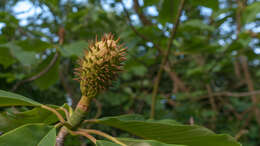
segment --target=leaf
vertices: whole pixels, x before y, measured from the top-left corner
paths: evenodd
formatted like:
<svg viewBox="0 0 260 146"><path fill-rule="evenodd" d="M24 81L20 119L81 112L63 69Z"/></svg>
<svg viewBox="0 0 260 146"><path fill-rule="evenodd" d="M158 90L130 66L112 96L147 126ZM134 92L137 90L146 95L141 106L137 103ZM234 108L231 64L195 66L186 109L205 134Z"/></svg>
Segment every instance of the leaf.
<svg viewBox="0 0 260 146"><path fill-rule="evenodd" d="M33 108L35 109L25 111L23 112L16 112L18 111L13 112L11 111L7 111L0 113L0 131L5 132L16 128L25 124L33 123L37 123L52 124L58 121L60 121L59 120L56 115L49 111L45 109L38 107ZM52 105L51 107L56 109L64 118L66 116L62 110L59 110L59 106L54 106ZM66 105L62 106L68 110L69 106L65 104Z"/></svg>
<svg viewBox="0 0 260 146"><path fill-rule="evenodd" d="M138 120L134 118L136 116L131 115L128 117L127 115L125 116L108 117L97 120L97 123L121 129L140 137L145 139L156 140L166 143L171 144L179 144L191 146L240 146L240 144L234 140L231 136L224 134L216 134L206 128L200 126L192 125L184 125L168 121L169 122L162 122L158 121L156 122L152 120Z"/></svg>
<svg viewBox="0 0 260 146"><path fill-rule="evenodd" d="M126 138L116 138L125 144L129 146L185 146L183 145L167 144L157 141L153 140L144 140L140 139ZM109 141L103 140L97 140L97 146L120 146L120 145Z"/></svg>
<svg viewBox="0 0 260 146"><path fill-rule="evenodd" d="M28 40L24 40L16 42L16 44L22 48L23 50L28 51L41 52L46 50L46 49L51 47L52 45L46 42L42 41L39 39L26 39Z"/></svg>
<svg viewBox="0 0 260 146"><path fill-rule="evenodd" d="M64 48L61 49L61 54L66 57L77 56L75 57L79 56L83 56L83 52L85 51L82 51L86 48L88 48L88 43L84 41L78 41L67 45L64 45Z"/></svg>
<svg viewBox="0 0 260 146"><path fill-rule="evenodd" d="M170 22L172 23L175 19L177 14L180 1L181 0L163 0L162 4L159 10L159 21L163 24L167 23L165 22Z"/></svg>
<svg viewBox="0 0 260 146"><path fill-rule="evenodd" d="M211 32L215 30L215 28L213 26L206 24L202 21L198 19L193 19L189 20L184 22L186 23L182 24L181 28L182 26L184 30L190 29L191 30L197 29L202 30L206 30L211 31Z"/></svg>
<svg viewBox="0 0 260 146"><path fill-rule="evenodd" d="M8 48L4 47L0 47L0 64L1 64L6 68L10 66L11 65L17 61L12 57L12 56L9 51Z"/></svg>
<svg viewBox="0 0 260 146"><path fill-rule="evenodd" d="M161 1L159 0L144 0L144 4L145 8L147 6L155 5L159 3Z"/></svg>
<svg viewBox="0 0 260 146"><path fill-rule="evenodd" d="M59 80L59 72L58 72L60 61L59 63L59 59L58 57L55 63L47 72L40 77L33 81L33 83L37 85L41 90L44 90L48 88L54 84ZM36 70L38 71L36 71L37 73L35 74L39 74L38 73L43 71L50 63L53 59L54 55L55 54L51 55L38 66Z"/></svg>
<svg viewBox="0 0 260 146"><path fill-rule="evenodd" d="M168 144L164 143L154 140L144 140L140 139L126 138L118 138L120 141L130 146L184 146L184 145Z"/></svg>
<svg viewBox="0 0 260 146"><path fill-rule="evenodd" d="M37 64L39 61L40 60L36 58L36 53L34 52L26 51L25 52L22 48L11 42L9 42L9 43L1 45L0 46L9 48L12 55L13 56L18 60L19 60L20 63L25 66L29 66L35 64Z"/></svg>
<svg viewBox="0 0 260 146"><path fill-rule="evenodd" d="M192 4L196 6L197 5L204 6L210 8L214 9L212 10L217 10L219 8L219 4L218 0L191 0L188 2L186 2Z"/></svg>
<svg viewBox="0 0 260 146"><path fill-rule="evenodd" d="M0 90L0 107L11 106L21 106L19 105L26 106L41 106L41 104L37 102L23 96L10 92L4 91L5 90Z"/></svg>
<svg viewBox="0 0 260 146"><path fill-rule="evenodd" d="M245 24L252 22L254 22L256 20L256 16L260 13L260 8L259 10L260 6L260 2L253 2L255 3L251 4L245 8L245 9L242 14L242 23Z"/></svg>
<svg viewBox="0 0 260 146"><path fill-rule="evenodd" d="M121 145L108 141L104 140L97 140L96 143L97 146L121 146Z"/></svg>
<svg viewBox="0 0 260 146"><path fill-rule="evenodd" d="M55 146L56 130L53 126L49 126L42 124L28 124L15 129L4 134L0 136L0 145L3 146L15 146L19 145L24 146Z"/></svg>

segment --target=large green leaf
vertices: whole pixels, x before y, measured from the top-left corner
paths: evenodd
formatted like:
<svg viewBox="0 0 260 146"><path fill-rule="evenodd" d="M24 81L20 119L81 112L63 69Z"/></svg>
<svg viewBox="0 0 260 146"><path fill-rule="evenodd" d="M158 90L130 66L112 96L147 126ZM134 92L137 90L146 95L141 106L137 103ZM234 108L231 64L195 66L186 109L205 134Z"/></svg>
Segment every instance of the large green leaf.
<svg viewBox="0 0 260 146"><path fill-rule="evenodd" d="M83 56L83 52L85 51L82 51L86 48L88 48L88 43L85 41L78 41L67 45L64 45L64 48L61 49L61 54L66 57L77 56Z"/></svg>
<svg viewBox="0 0 260 146"><path fill-rule="evenodd" d="M37 123L52 124L59 121L59 120L56 115L49 111L45 109L38 107L33 108L35 109L25 111L23 112L17 112L17 108L15 111L10 110L0 113L0 131L5 132L9 131L25 124L33 123ZM51 107L54 108L65 118L65 115L63 111L57 106L52 105ZM63 107L70 111L70 107L66 104Z"/></svg>
<svg viewBox="0 0 260 146"><path fill-rule="evenodd" d="M118 138L118 140L119 140L125 144L129 146L185 146L183 145L178 145L172 144L168 144L153 140L144 140L140 139L126 138ZM120 146L120 145L115 143L104 140L97 140L97 146Z"/></svg>
<svg viewBox="0 0 260 146"><path fill-rule="evenodd" d="M141 120L139 115L137 119L135 116L131 115L130 116L126 115L126 116L107 117L98 120L97 123L110 126L124 130L145 139L156 140L166 143L171 144L180 144L190 146L240 146L240 144L234 140L231 136L224 134L216 134L208 129L200 126L194 125L195 126L187 125L183 125L175 122L171 122L171 120L164 121L146 120Z"/></svg>
<svg viewBox="0 0 260 146"><path fill-rule="evenodd" d="M33 81L33 83L34 83L42 90L49 88L51 86L57 82L59 78L59 72L58 72L60 61L59 63L60 58L57 58L56 62L51 67L47 72L40 77ZM39 65L36 69L37 70L36 73L37 75L40 71L41 73L50 63L53 59L53 57L56 57L53 55L55 54L51 55L45 60L40 64Z"/></svg>
<svg viewBox="0 0 260 146"><path fill-rule="evenodd" d="M260 2L254 2L254 3L246 7L242 14L242 20L243 24L248 24L246 23L254 22L256 20L257 16L260 12Z"/></svg>
<svg viewBox="0 0 260 146"><path fill-rule="evenodd" d="M154 140L144 140L140 139L126 138L119 138L120 141L128 145L129 146L184 146L184 145L168 144L164 143Z"/></svg>
<svg viewBox="0 0 260 146"><path fill-rule="evenodd" d="M162 4L159 10L159 21L164 24L164 23L168 22L172 22L171 23L175 20L177 13L180 1L181 0L163 0Z"/></svg>
<svg viewBox="0 0 260 146"><path fill-rule="evenodd" d="M11 106L21 106L19 105L26 106L40 106L41 104L37 102L25 97L21 95L16 94L11 92L3 91L5 90L0 90L0 107Z"/></svg>
<svg viewBox="0 0 260 146"><path fill-rule="evenodd" d="M15 63L16 60L13 58L9 51L7 47L0 47L0 64L1 64L5 67L7 67L14 63Z"/></svg>
<svg viewBox="0 0 260 146"><path fill-rule="evenodd" d="M53 126L49 126L42 124L28 124L15 129L4 134L0 136L0 145L3 146L18 146L16 145L25 146L55 146L56 130Z"/></svg>
<svg viewBox="0 0 260 146"><path fill-rule="evenodd" d="M6 47L10 49L10 53L18 60L19 60L21 64L25 66L29 66L35 64L37 64L40 60L36 58L36 54L35 52L27 51L24 50L19 46L12 42L9 42L9 43L1 45L2 47Z"/></svg>
<svg viewBox="0 0 260 146"><path fill-rule="evenodd" d="M219 1L217 0L191 0L186 3L189 3L196 6L199 5L200 6L204 6L210 8L214 9L212 10L217 10L219 7Z"/></svg>
<svg viewBox="0 0 260 146"><path fill-rule="evenodd" d="M47 42L43 41L42 41L39 39L25 39L27 40L18 41L15 43L19 46L24 50L27 51L40 52L44 51L48 48L52 47L52 45Z"/></svg>

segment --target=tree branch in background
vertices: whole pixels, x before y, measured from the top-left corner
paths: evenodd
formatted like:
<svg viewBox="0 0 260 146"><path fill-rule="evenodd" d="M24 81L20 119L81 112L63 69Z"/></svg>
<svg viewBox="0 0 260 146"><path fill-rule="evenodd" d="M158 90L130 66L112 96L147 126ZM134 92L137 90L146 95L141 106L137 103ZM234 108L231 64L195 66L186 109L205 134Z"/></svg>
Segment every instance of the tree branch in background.
<svg viewBox="0 0 260 146"><path fill-rule="evenodd" d="M59 75L60 81L64 89L71 100L72 102L72 107L75 107L76 106L76 102L75 102L73 97L75 97L74 94L75 96L73 89L66 79L66 75L68 74L63 74L68 72L68 70L69 62L67 62L65 66L66 67L62 66L60 67L59 71Z"/></svg>
<svg viewBox="0 0 260 146"><path fill-rule="evenodd" d="M154 119L155 113L156 99L158 91L158 89L161 77L163 71L163 67L164 67L167 61L170 50L172 46L173 40L176 34L178 26L179 26L180 18L184 5L185 0L181 0L178 10L175 22L175 27L172 29L170 37L168 41L167 50L163 55L163 57L160 66L159 70L155 79L155 82L153 88L152 97L152 101L150 117L152 119Z"/></svg>
<svg viewBox="0 0 260 146"><path fill-rule="evenodd" d="M59 54L57 50L56 52L50 63L49 63L47 67L42 70L42 71L35 75L31 77L21 81L19 81L15 84L11 90L11 91L15 91L19 86L27 82L30 82L39 78L49 71L53 66L56 62L59 56ZM64 39L64 35L65 31L64 28L60 28L58 33L59 37L59 45L63 44Z"/></svg>
<svg viewBox="0 0 260 146"><path fill-rule="evenodd" d="M56 52L50 63L49 63L47 67L42 70L42 71L35 75L29 78L25 79L21 81L19 81L15 84L11 90L13 92L21 85L27 82L30 82L39 78L49 71L54 65L57 60L59 55L58 51L56 51Z"/></svg>
<svg viewBox="0 0 260 146"><path fill-rule="evenodd" d="M253 82L251 78L250 72L249 72L247 60L245 56L242 56L241 59L242 69L243 69L247 84L248 88L250 92L254 92L254 86ZM256 96L256 94L252 95L251 94L251 98L254 108L255 112L255 116L258 123L260 126L260 111L257 106L259 102Z"/></svg>
<svg viewBox="0 0 260 146"><path fill-rule="evenodd" d="M181 92L188 92L188 90L184 83L178 76L176 72L172 71L168 63L166 63L166 66L165 64L164 69L169 75L174 84L174 85L173 93L177 93L177 92L180 88Z"/></svg>
<svg viewBox="0 0 260 146"><path fill-rule="evenodd" d="M206 86L207 90L210 103L212 109L216 114L215 113L213 117L212 115L212 122L215 122L217 120L216 116L218 113L218 111L214 96L213 95L212 89L209 84L206 84ZM215 127L213 123L212 125L212 129L215 129Z"/></svg>
<svg viewBox="0 0 260 146"><path fill-rule="evenodd" d="M134 2L134 9L135 11L138 15L140 19L144 26L145 25L152 25L152 24L146 17L142 12L142 8L141 10L138 0L133 0Z"/></svg>
<svg viewBox="0 0 260 146"><path fill-rule="evenodd" d="M130 18L130 15L125 6L123 2L121 0L121 4L123 8L125 14L130 27L134 33L144 40L150 42L152 42L154 44L155 48L159 50L161 53L162 51L162 50L158 44L157 44L153 41L148 38L144 35L137 31L135 27L133 25Z"/></svg>
<svg viewBox="0 0 260 146"><path fill-rule="evenodd" d="M242 67L242 69L244 73L246 82L248 87L248 89L250 92L254 92L254 84L251 78L251 76L248 67L247 57L246 56L242 56L241 55L240 60ZM237 31L237 38L238 40L238 36L241 30L241 18L242 10L244 6L243 1L239 0L237 0L237 8L236 15ZM253 105L255 113L255 117L258 124L260 125L260 111L257 105L259 102L256 96L257 95L252 95L251 98Z"/></svg>

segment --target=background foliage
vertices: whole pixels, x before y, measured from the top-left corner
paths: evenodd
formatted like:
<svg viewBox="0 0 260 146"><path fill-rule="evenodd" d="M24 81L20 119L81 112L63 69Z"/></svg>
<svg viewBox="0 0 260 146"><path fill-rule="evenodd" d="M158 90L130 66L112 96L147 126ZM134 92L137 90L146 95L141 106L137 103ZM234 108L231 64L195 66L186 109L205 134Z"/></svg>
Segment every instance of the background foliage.
<svg viewBox="0 0 260 146"><path fill-rule="evenodd" d="M149 117L157 78L163 58L168 57L166 63L161 66L163 70L159 85L155 107L155 119L173 119L182 123L203 125L218 133L228 133L237 138L243 145L250 146L260 145L260 113L259 109L260 87L260 49L259 45L260 31L259 15L260 1L256 0L186 0L175 37L171 40L170 35L175 26L180 0L123 0L87 0L0 0L0 89L16 92L32 98L40 103L62 105L66 102L74 107L80 96L79 85L74 79L73 70L76 66L76 60L78 56L82 56L84 48L87 48L88 40L93 40L97 34L98 38L105 33L112 32L116 37L120 37L128 49L128 59L125 63L125 67L118 80L114 82L112 87L96 99L89 114L89 118L135 113ZM66 140L66 145L83 145L87 141L73 137ZM110 132L115 136L127 136L120 131L99 125L99 129ZM164 55L168 48L169 39L173 44L166 55ZM2 109L3 112L12 111L11 109Z"/></svg>

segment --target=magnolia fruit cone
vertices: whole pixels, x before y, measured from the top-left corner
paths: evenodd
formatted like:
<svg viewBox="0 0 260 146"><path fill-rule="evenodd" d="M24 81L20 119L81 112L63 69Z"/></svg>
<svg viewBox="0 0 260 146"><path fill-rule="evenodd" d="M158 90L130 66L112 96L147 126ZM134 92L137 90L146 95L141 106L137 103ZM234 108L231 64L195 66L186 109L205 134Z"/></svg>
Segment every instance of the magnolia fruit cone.
<svg viewBox="0 0 260 146"><path fill-rule="evenodd" d="M107 88L113 79L114 80L116 77L118 72L121 71L122 63L122 62L126 60L125 55L126 51L127 50L121 46L123 45L118 45L118 43L119 39L115 40L113 39L113 35L109 34L105 34L101 40L101 41L96 40L95 42L90 45L89 46L89 50L86 50L83 58L79 59L79 62L80 66L74 70L76 70L75 75L76 73L77 77L76 80L80 81L80 86L82 94L88 97L93 97L98 93L103 90Z"/></svg>

